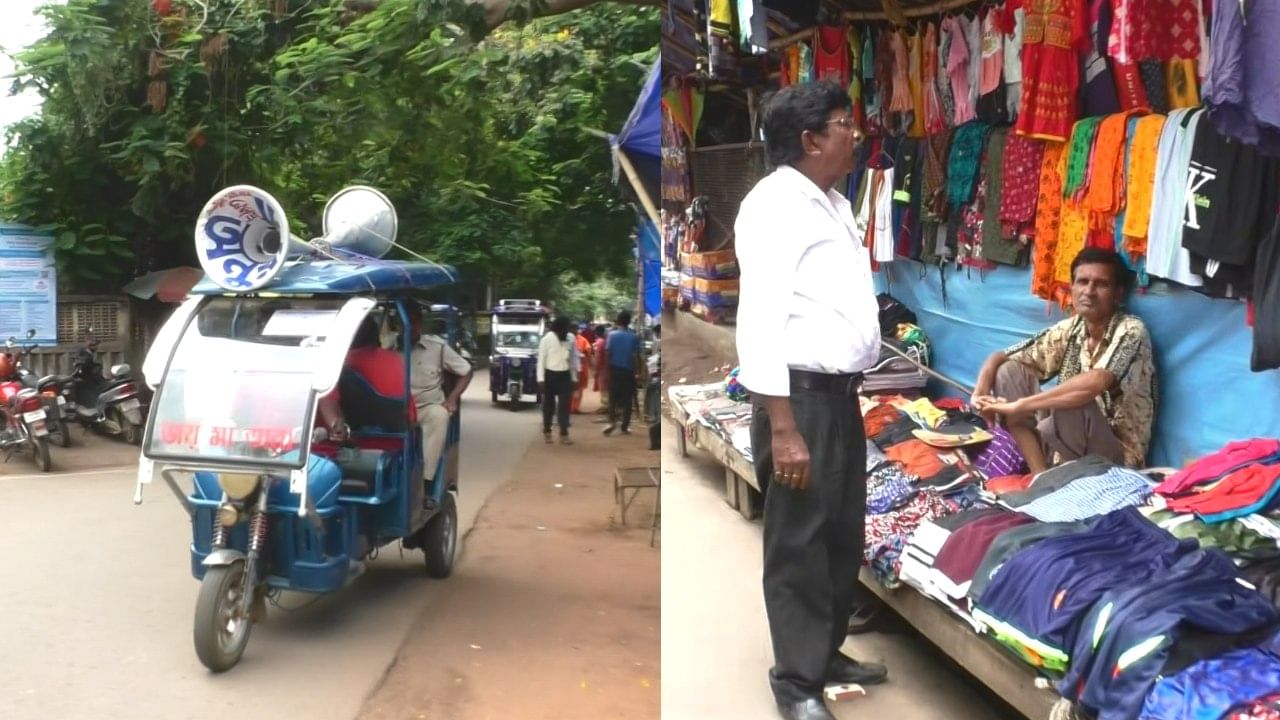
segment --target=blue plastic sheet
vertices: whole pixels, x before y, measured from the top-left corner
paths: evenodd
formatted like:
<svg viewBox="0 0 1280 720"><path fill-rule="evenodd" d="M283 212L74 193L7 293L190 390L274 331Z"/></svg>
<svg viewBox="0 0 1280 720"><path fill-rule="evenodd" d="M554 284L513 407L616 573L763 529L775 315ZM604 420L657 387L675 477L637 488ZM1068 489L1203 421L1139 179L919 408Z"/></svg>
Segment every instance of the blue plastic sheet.
<svg viewBox="0 0 1280 720"><path fill-rule="evenodd" d="M1143 294L1134 294L1128 304L1129 311L1144 319L1151 335L1156 361L1159 387L1158 410L1148 461L1154 465L1180 466L1233 440L1258 436L1280 437L1280 371L1253 373L1249 368L1253 332L1246 324L1243 302L1213 299L1178 286L1157 282ZM971 387L983 361L990 353L1031 335L1066 316L1030 293L1030 270L1002 267L984 275L947 268L945 304L938 268L899 259L877 275L877 290L887 291L913 310L931 342L934 369ZM956 395L954 390L939 385L938 391Z"/></svg>
<svg viewBox="0 0 1280 720"><path fill-rule="evenodd" d="M644 311L648 315L655 317L660 314L661 273L660 244L660 237L655 225L646 216L639 219L639 227L637 235L637 250L642 266Z"/></svg>

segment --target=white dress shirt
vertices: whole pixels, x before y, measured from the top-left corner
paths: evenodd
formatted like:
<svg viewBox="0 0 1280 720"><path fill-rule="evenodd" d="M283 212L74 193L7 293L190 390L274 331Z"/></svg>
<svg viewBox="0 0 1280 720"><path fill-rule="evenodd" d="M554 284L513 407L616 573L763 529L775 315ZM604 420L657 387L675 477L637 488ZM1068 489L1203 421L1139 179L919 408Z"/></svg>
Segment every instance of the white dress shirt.
<svg viewBox="0 0 1280 720"><path fill-rule="evenodd" d="M541 339L539 343L537 369L537 380L540 384L545 381L545 371L570 372L572 381L577 383L577 371L580 361L573 336L569 335L567 340L562 341L552 332L547 332Z"/></svg>
<svg viewBox="0 0 1280 720"><path fill-rule="evenodd" d="M856 227L849 201L833 191L824 194L811 180L790 166L782 166L760 181L744 199L735 223L736 249L741 275L736 337L740 368L739 381L754 393L775 396L790 396L789 367L831 374L859 372L876 364L880 350L879 310L874 290L868 251Z"/></svg>

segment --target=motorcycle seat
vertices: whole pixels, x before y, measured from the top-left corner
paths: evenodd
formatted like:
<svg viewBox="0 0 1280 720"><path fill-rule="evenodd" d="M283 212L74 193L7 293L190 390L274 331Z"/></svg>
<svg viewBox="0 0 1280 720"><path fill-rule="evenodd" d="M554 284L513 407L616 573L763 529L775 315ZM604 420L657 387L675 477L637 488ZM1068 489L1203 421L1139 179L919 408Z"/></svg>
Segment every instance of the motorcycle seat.
<svg viewBox="0 0 1280 720"><path fill-rule="evenodd" d="M43 388L51 384L55 384L60 385L70 381L72 377L65 375L50 374L39 378L37 383L38 387Z"/></svg>

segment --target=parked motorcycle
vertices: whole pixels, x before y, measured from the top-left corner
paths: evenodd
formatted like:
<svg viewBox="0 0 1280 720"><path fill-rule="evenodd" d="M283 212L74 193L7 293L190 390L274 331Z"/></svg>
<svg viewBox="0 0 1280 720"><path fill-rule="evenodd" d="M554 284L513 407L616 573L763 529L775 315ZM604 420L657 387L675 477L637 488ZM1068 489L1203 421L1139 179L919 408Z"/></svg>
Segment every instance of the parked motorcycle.
<svg viewBox="0 0 1280 720"><path fill-rule="evenodd" d="M51 468L46 417L39 394L36 390L24 387L14 372L12 355L5 353L0 355L0 451L5 452L5 462L15 453L30 450L37 467L41 472L48 472Z"/></svg>
<svg viewBox="0 0 1280 720"><path fill-rule="evenodd" d="M132 368L127 364L114 365L105 377L96 356L98 342L89 328L90 339L76 357L71 378L71 395L68 405L79 422L107 435L118 436L127 443L136 445L141 442L148 407L139 382L134 381L131 376Z"/></svg>
<svg viewBox="0 0 1280 720"><path fill-rule="evenodd" d="M39 393L45 413L50 439L63 448L71 447L70 423L72 419L72 413L67 407L70 390L70 380L69 376L49 375L38 378L30 369L28 362L31 351L36 347L33 343L19 346L15 338L10 337L6 343L9 349L19 348L19 352L14 356L14 368L19 381L27 388L34 389ZM28 342L35 337L36 330L32 329L25 335Z"/></svg>

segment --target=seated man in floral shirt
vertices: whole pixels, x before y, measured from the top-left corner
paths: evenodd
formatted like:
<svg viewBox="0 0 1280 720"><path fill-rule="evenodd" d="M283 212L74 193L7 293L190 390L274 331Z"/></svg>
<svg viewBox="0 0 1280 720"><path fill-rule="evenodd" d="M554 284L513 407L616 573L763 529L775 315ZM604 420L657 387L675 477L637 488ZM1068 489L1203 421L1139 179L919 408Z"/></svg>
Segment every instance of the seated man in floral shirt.
<svg viewBox="0 0 1280 720"><path fill-rule="evenodd" d="M999 416L1019 446L1032 473L1038 473L1055 464L1087 455L1099 455L1136 469L1145 466L1157 396L1152 347L1143 321L1120 309L1131 279L1120 257L1112 250L1086 248L1073 259L1071 294L1075 315L1054 325L1031 338L990 356L980 371L971 404L988 418ZM1058 385L1042 391L1041 384L1056 377Z"/></svg>

